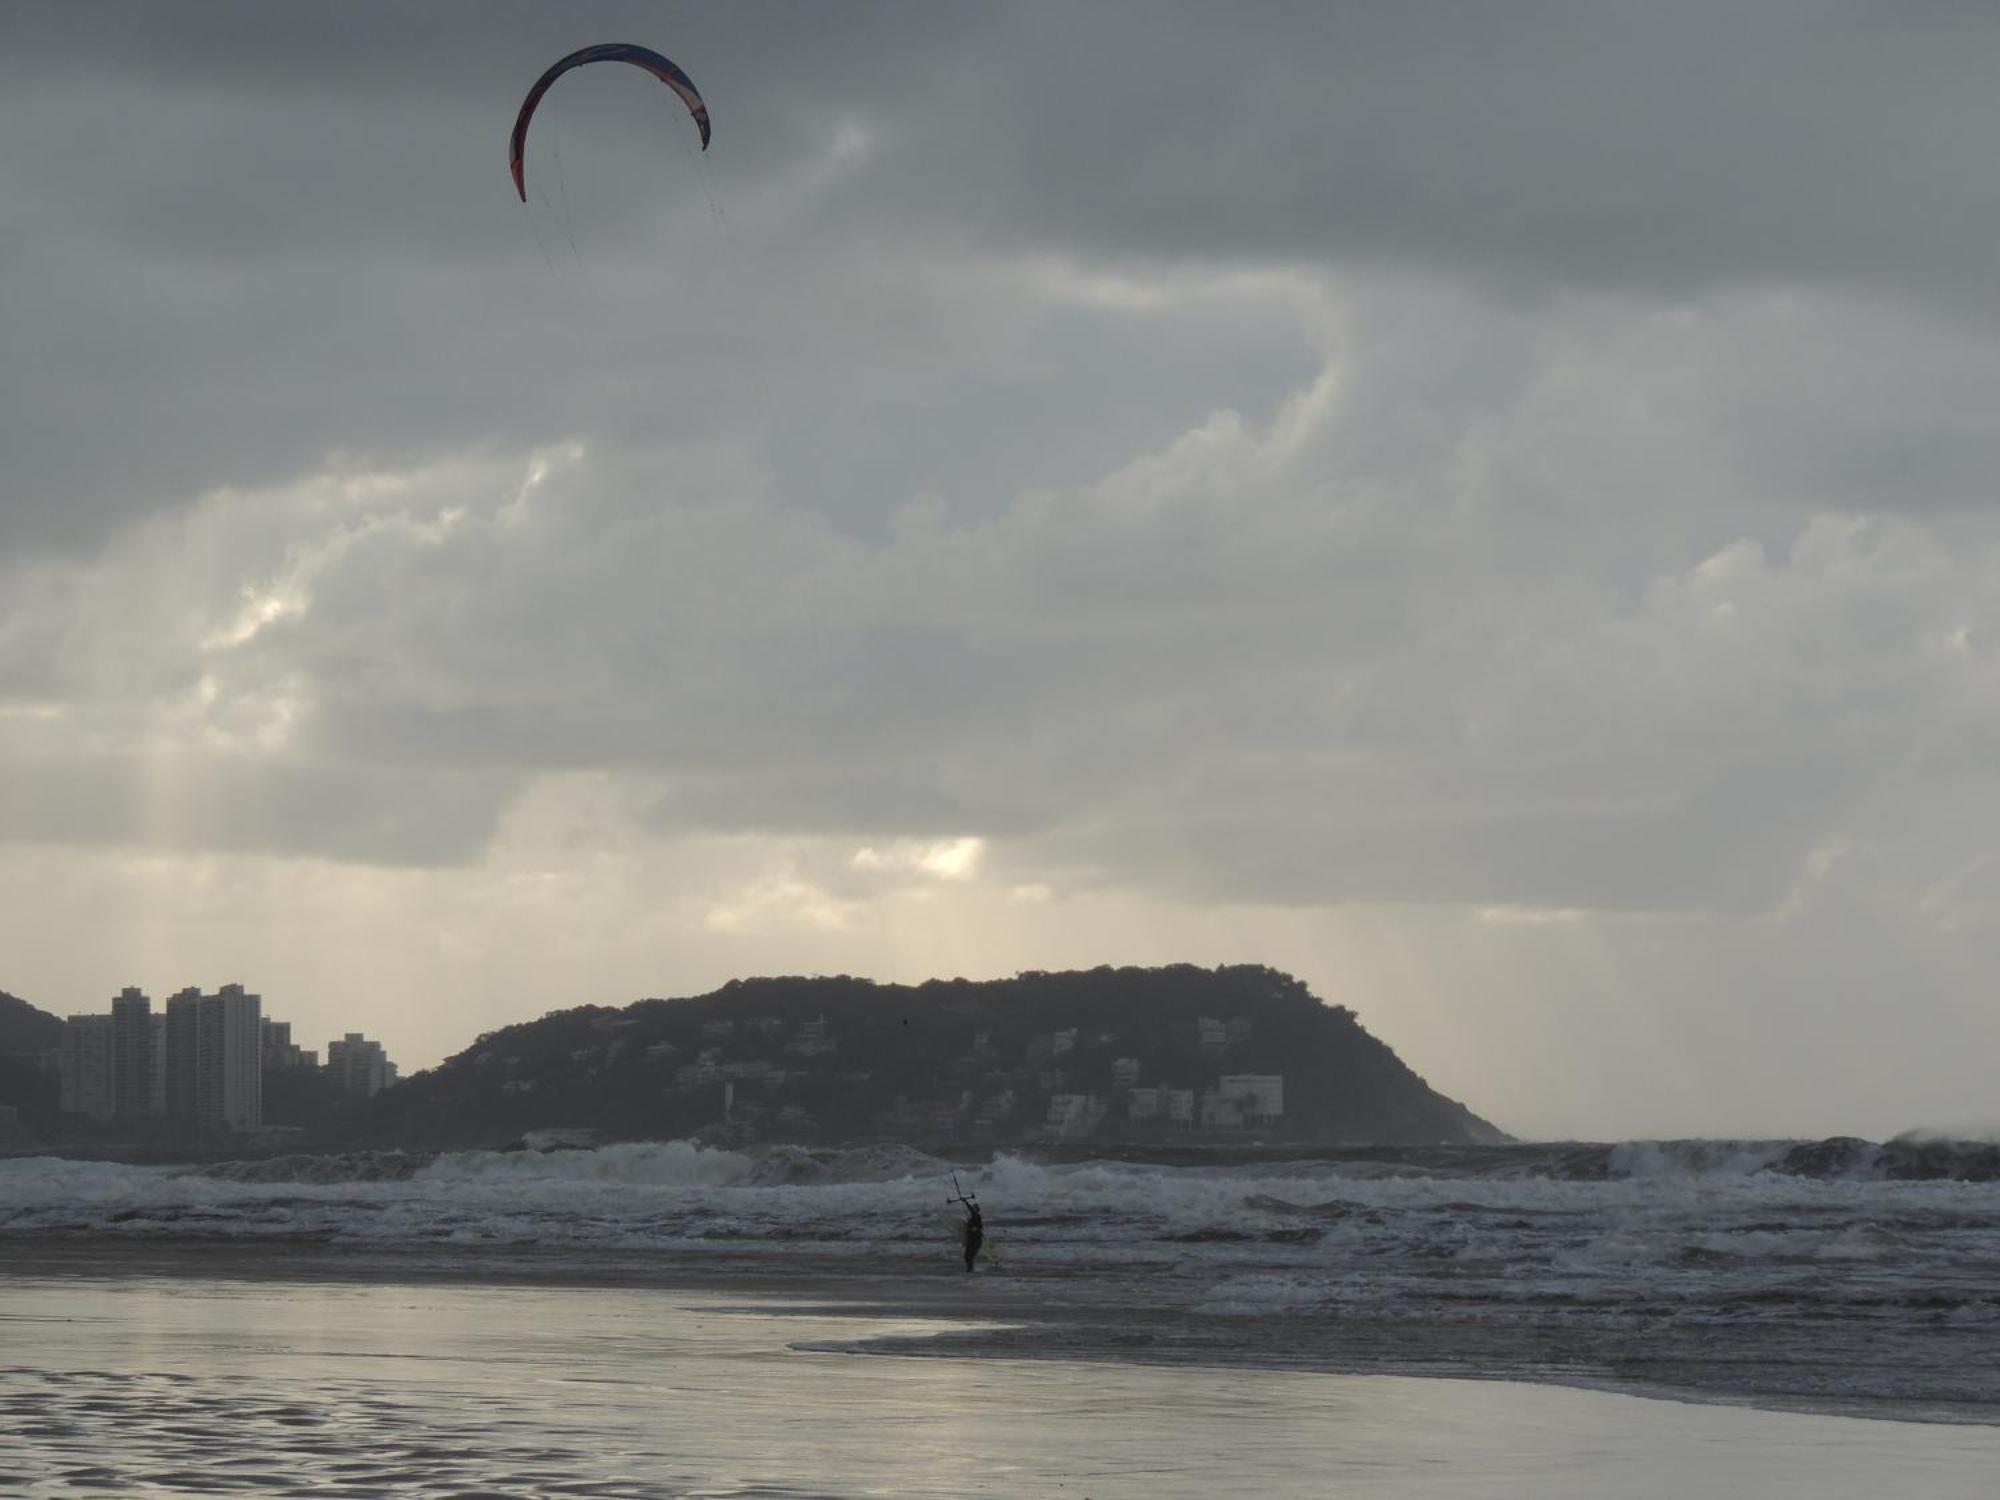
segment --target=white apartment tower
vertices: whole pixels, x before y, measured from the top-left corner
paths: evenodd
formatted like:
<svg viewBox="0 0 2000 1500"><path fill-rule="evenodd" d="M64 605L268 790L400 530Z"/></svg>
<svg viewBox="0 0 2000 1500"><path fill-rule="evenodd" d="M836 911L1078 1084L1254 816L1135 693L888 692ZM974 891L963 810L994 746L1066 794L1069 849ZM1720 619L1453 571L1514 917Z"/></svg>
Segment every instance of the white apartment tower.
<svg viewBox="0 0 2000 1500"><path fill-rule="evenodd" d="M137 988L128 986L113 999L111 1014L111 1068L112 1114L119 1119L146 1118L159 1112L154 1093L158 1036L150 998Z"/></svg>
<svg viewBox="0 0 2000 1500"><path fill-rule="evenodd" d="M326 1069L339 1092L350 1097L371 1097L397 1080L396 1066L389 1061L381 1044L358 1033L347 1033L343 1039L330 1041L328 1045Z"/></svg>
<svg viewBox="0 0 2000 1500"><path fill-rule="evenodd" d="M165 1030L165 1105L169 1116L204 1130L256 1129L261 1123L263 1039L260 996L246 992L240 984L227 984L210 996L189 987L168 999Z"/></svg>
<svg viewBox="0 0 2000 1500"><path fill-rule="evenodd" d="M318 1065L316 1054L293 1043L291 1035L291 1023L265 1018L262 1022L262 1061L265 1069L283 1071L307 1069L316 1069Z"/></svg>
<svg viewBox="0 0 2000 1500"><path fill-rule="evenodd" d="M112 1119L114 1110L113 1073L113 1016L106 1014L83 1014L67 1017L60 1043L60 1107L62 1112L102 1120Z"/></svg>

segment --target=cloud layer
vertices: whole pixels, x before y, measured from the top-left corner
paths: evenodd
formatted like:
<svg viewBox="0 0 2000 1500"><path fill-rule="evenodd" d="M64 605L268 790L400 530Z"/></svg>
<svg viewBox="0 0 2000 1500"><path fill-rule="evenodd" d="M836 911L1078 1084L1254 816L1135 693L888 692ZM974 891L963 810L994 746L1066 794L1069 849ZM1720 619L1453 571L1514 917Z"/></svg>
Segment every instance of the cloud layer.
<svg viewBox="0 0 2000 1500"><path fill-rule="evenodd" d="M25 900L21 992L68 1010L132 981L177 987L205 964L283 972L294 1008L378 1027L424 1062L501 1019L784 966L884 974L1174 958L1287 960L1502 1123L1547 1130L1896 1128L1983 1097L1955 1059L2000 1040L1977 1000L1996 965L1995 435L2000 343L1988 311L2000 195L1982 79L2000 36L1982 11L1565 11L1182 10L737 7L682 19L660 43L711 95L717 144L703 159L642 73L567 78L531 137L527 208L503 169L513 99L573 35L537 8L102 10L27 5L0 24L0 881ZM376 956L323 978L286 954L354 943ZM652 10L593 10L603 35L654 35ZM1852 1077L1866 1045L1893 1077ZM1916 1023L1882 1032L1891 992Z"/></svg>

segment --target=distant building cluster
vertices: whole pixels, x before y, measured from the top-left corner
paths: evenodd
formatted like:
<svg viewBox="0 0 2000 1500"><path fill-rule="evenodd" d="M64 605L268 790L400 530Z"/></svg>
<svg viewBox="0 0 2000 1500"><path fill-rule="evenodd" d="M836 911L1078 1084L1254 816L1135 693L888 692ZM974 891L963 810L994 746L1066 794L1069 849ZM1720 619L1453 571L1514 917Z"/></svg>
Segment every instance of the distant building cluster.
<svg viewBox="0 0 2000 1500"><path fill-rule="evenodd" d="M1040 1082L1054 1087L1039 1135L1055 1141L1089 1139L1109 1117L1120 1113L1131 1126L1179 1131L1229 1131L1277 1126L1285 1119L1283 1074L1221 1074L1205 1089L1141 1083L1147 1067L1139 1056L1118 1056L1110 1062L1110 1093L1061 1091L1062 1071L1048 1068L1037 1075ZM1247 1018L1200 1018L1194 1024L1194 1038L1202 1054L1217 1055L1251 1040L1254 1023ZM1029 1063L1061 1057L1076 1047L1077 1031L1073 1028L1039 1036L1028 1044Z"/></svg>
<svg viewBox="0 0 2000 1500"><path fill-rule="evenodd" d="M1246 1017L1200 1018L1166 1046L1162 1036L1131 1035L1123 1049L1116 1033L1067 1024L1014 1040L1020 1052L1007 1056L991 1028L972 1030L968 1050L938 1059L931 1089L901 1092L866 1115L870 1128L904 1138L1087 1141L1111 1132L1141 1138L1185 1132L1205 1139L1284 1127L1287 1118L1284 1074L1224 1071L1228 1054L1251 1043L1255 1024ZM877 1067L842 1065L842 1044L824 1014L810 1018L707 1018L682 1046L664 1038L644 1045L644 1057L672 1078L667 1093L682 1095L716 1089L722 1124L746 1138L813 1124L802 1103L867 1090ZM573 1047L569 1059L582 1067L609 1067L626 1047L614 1037L632 1021L602 1017L591 1024L609 1039ZM526 1092L538 1086L535 1078L519 1076L522 1058L475 1053L472 1065L502 1071L502 1092Z"/></svg>
<svg viewBox="0 0 2000 1500"><path fill-rule="evenodd" d="M163 1011L155 1011L150 996L130 986L113 998L110 1013L72 1015L65 1020L59 1055L62 1112L104 1121L162 1118L202 1131L251 1131L263 1125L263 1084L267 1071L319 1068L316 1053L293 1044L290 1023L263 1018L261 997L232 982L209 994L190 987L168 997ZM379 1044L353 1032L329 1045L326 1070L340 1093L369 1097L396 1080L397 1072Z"/></svg>

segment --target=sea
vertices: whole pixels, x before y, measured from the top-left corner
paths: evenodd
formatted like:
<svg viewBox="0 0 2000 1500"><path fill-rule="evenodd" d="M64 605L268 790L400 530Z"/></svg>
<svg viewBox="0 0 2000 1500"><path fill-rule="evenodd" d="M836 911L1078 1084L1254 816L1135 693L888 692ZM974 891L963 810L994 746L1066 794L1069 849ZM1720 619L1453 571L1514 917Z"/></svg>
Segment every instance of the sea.
<svg viewBox="0 0 2000 1500"><path fill-rule="evenodd" d="M956 1160L900 1146L731 1148L681 1141L579 1146L552 1135L509 1151L321 1154L167 1166L31 1157L0 1161L0 1493L721 1496L1004 1495L1992 1495L2000 1492L2000 1148L1981 1142L1715 1141L1428 1148L1005 1152ZM946 1218L957 1193L981 1202L990 1252L966 1274Z"/></svg>

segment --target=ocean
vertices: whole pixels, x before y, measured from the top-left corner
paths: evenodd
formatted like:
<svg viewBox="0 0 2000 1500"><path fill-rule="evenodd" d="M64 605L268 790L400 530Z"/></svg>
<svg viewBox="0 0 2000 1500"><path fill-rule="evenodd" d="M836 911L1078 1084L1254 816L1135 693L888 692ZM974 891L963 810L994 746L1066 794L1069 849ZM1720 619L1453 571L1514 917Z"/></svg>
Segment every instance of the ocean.
<svg viewBox="0 0 2000 1500"><path fill-rule="evenodd" d="M2000 1192L1977 1145L1898 1155L1847 1143L1719 1142L1056 1160L1011 1154L954 1164L901 1147L719 1149L672 1141L568 1150L318 1156L179 1167L17 1158L0 1166L0 1494L68 1494L93 1485L155 1493L748 1495L1085 1494L1988 1494L2000 1465ZM953 1175L982 1201L994 1256L967 1276L941 1218Z"/></svg>

